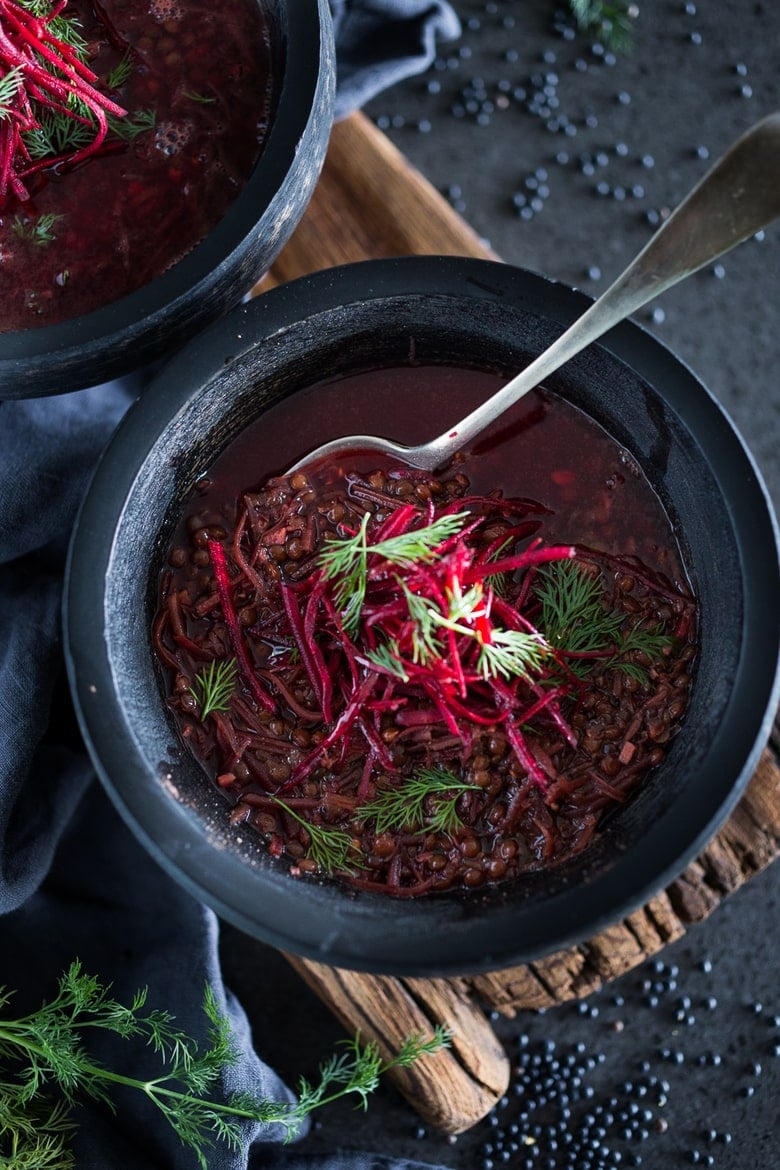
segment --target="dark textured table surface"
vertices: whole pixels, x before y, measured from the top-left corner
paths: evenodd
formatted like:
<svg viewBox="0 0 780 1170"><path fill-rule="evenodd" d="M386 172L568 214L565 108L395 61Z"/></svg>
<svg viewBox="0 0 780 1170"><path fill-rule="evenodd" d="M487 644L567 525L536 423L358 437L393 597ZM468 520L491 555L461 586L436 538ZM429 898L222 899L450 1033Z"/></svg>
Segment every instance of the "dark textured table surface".
<svg viewBox="0 0 780 1170"><path fill-rule="evenodd" d="M573 33L549 0L455 0L465 29L428 74L376 98L367 111L421 171L445 194L502 258L598 294L648 239L656 222L679 201L717 156L750 124L780 107L780 4L661 0L640 6L631 51L613 54ZM727 1170L768 1170L780 1164L780 867L775 865L722 905L711 918L651 963L583 1003L495 1024L514 1064L509 1095L492 1115L455 1141L423 1130L412 1108L388 1085L379 1090L365 1115L343 1106L325 1113L303 1146L311 1151L341 1146L409 1156L461 1170L633 1166L655 1169L707 1164ZM728 411L746 441L778 506L780 499L779 293L780 223L643 310L637 319L691 366ZM225 927L224 949L228 980L251 1010L259 1052L291 1079L313 1071L343 1031L277 954Z"/></svg>

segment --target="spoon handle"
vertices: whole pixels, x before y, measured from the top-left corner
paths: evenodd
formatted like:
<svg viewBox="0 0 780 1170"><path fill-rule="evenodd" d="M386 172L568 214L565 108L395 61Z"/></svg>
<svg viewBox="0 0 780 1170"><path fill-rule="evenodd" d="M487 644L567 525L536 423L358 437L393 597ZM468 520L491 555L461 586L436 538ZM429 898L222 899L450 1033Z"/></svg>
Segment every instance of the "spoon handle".
<svg viewBox="0 0 780 1170"><path fill-rule="evenodd" d="M754 234L780 214L780 113L774 113L753 126L721 157L673 213L624 272L546 351L484 403L436 439L410 451L414 464L434 470L559 367L615 325L662 292Z"/></svg>

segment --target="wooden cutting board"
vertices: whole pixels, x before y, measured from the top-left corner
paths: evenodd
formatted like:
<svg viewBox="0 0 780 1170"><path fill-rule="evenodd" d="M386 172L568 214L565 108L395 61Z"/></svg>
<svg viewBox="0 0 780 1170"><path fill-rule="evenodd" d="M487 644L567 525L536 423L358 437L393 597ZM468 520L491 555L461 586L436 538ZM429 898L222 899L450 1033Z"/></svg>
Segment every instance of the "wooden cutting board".
<svg viewBox="0 0 780 1170"><path fill-rule="evenodd" d="M377 1042L385 1057L393 1053L408 1033L428 1032L439 1022L453 1029L452 1047L395 1073L397 1085L427 1123L449 1133L460 1133L480 1120L504 1093L509 1079L509 1063L489 1021L492 1010L511 1017L524 1009L546 1008L586 995L638 965L686 932L689 926L706 918L725 897L767 866L780 852L780 734L776 734L764 752L748 790L725 827L674 883L638 911L584 943L531 963L481 976L426 980L365 975L287 956L293 966L352 1033ZM335 126L321 179L308 209L295 234L255 293L316 270L364 259L429 253L498 259L438 193L364 115L356 113Z"/></svg>

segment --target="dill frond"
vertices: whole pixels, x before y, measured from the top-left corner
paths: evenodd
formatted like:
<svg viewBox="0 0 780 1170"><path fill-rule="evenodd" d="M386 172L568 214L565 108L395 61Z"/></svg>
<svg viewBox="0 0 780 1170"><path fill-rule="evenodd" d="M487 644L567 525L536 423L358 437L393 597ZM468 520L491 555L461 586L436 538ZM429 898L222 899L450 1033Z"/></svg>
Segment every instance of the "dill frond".
<svg viewBox="0 0 780 1170"><path fill-rule="evenodd" d="M56 237L53 229L56 223L64 217L59 214L47 213L30 220L24 219L21 215L16 215L11 226L14 234L38 247L42 247L53 241Z"/></svg>
<svg viewBox="0 0 780 1170"><path fill-rule="evenodd" d="M639 664L628 660L630 655L639 652L656 661L675 641L659 624L651 630L638 623L626 630L627 614L607 608L606 593L601 577L574 561L551 562L539 570L535 591L541 606L539 625L550 645L567 655L587 654L596 656L591 658L567 657L567 664L576 675L583 676L597 664L600 668L618 668L643 683L647 681L647 673Z"/></svg>
<svg viewBox="0 0 780 1170"><path fill-rule="evenodd" d="M452 833L462 824L457 813L457 802L464 791L480 791L479 787L461 780L453 773L442 767L420 769L396 788L379 789L373 799L356 809L356 819L373 822L376 835L405 829L418 830L424 829L436 832Z"/></svg>
<svg viewBox="0 0 780 1170"><path fill-rule="evenodd" d="M392 565L408 567L417 564L427 563L434 559L438 549L445 541L459 532L470 517L466 512L443 516L427 525L369 545L367 538L368 513L366 513L357 532L353 537L329 540L319 555L319 563L325 576L338 581L335 591L335 600L341 612L346 631L353 634L358 625L366 590L368 575L368 556L372 555Z"/></svg>
<svg viewBox="0 0 780 1170"><path fill-rule="evenodd" d="M638 8L634 0L570 0L570 7L579 31L594 41L598 41L613 52L622 52L630 49L633 42L634 22L638 13Z"/></svg>
<svg viewBox="0 0 780 1170"><path fill-rule="evenodd" d="M237 663L233 657L219 661L213 660L197 674L190 692L198 702L200 709L200 718L203 723L210 713L229 710L230 699L234 691L237 677Z"/></svg>
<svg viewBox="0 0 780 1170"><path fill-rule="evenodd" d="M113 998L110 986L83 971L77 959L59 980L56 995L32 1013L15 1019L5 1018L10 996L0 987L0 1151L2 1170L75 1170L75 1158L68 1144L75 1126L72 1111L79 1098L87 1097L115 1108L110 1090L118 1086L139 1091L168 1123L184 1145L192 1150L202 1170L208 1170L208 1153L219 1141L235 1151L241 1148L243 1123L250 1121L284 1125L288 1139L295 1136L309 1113L346 1095L356 1095L364 1107L385 1072L407 1064L450 1043L448 1031L438 1027L430 1037L410 1036L404 1041L396 1057L383 1062L374 1043L362 1045L358 1036L345 1042L337 1053L320 1065L318 1081L300 1079L298 1101L278 1102L243 1092L220 1098L217 1094L224 1068L239 1061L228 1017L221 1010L212 987L206 986L203 1001L206 1036L200 1043L177 1028L173 1017L163 1010L145 1011L146 990L138 991L128 1006ZM84 1040L95 1030L108 1031L123 1039L134 1035L145 1039L164 1066L161 1072L144 1080L113 1071L90 1055Z"/></svg>
<svg viewBox="0 0 780 1170"><path fill-rule="evenodd" d="M273 797L274 802L307 831L310 839L307 854L317 865L318 870L327 874L339 872L351 872L363 866L354 855L352 836L344 829L333 826L314 824L303 817L284 801L277 797Z"/></svg>

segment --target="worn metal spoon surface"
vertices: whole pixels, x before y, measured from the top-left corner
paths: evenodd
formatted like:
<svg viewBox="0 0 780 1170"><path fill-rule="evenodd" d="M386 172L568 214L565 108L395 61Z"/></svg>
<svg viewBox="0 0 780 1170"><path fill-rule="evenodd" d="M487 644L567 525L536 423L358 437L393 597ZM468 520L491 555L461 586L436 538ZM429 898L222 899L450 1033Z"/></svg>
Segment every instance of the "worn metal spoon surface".
<svg viewBox="0 0 780 1170"><path fill-rule="evenodd" d="M560 337L513 379L463 419L432 440L416 446L407 446L375 436L353 435L329 441L307 454L288 470L295 471L326 458L343 457L351 452L379 452L416 468L433 471L447 463L455 453L484 430L518 400L609 329L666 290L758 232L780 214L780 113L771 114L753 126L716 162L619 277Z"/></svg>

